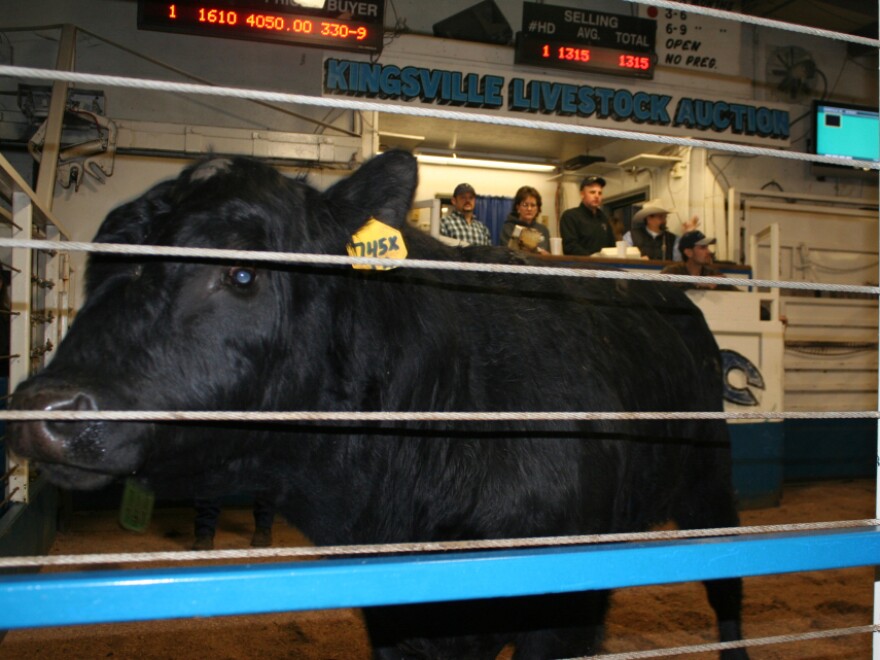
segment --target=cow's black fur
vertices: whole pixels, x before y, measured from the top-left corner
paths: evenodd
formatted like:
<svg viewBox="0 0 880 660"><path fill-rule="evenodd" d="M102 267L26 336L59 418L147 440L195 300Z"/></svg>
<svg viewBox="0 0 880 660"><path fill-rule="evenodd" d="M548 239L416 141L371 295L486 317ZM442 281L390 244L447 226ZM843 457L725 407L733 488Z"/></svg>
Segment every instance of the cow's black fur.
<svg viewBox="0 0 880 660"><path fill-rule="evenodd" d="M337 268L95 256L88 267L86 302L50 366L17 389L14 406L38 409L456 411L619 411L720 410L722 405L719 351L699 311L675 288L659 284L400 269L382 272ZM684 528L736 526L726 426L723 421L579 422L537 423L238 425L81 423L12 425L10 443L17 453L38 460L51 479L66 487L93 488L130 474L177 494L272 486L281 512L319 544L493 538L642 530L671 519ZM364 164L355 174L323 193L251 159L214 160L196 165L108 215L95 240L105 242L343 254L352 234L371 216L401 229L412 258L510 262L518 259L507 250L447 247L410 228L405 219L416 184L416 165L411 155L393 151ZM585 593L487 602L373 609L366 614L377 657L494 658L503 645L513 641L520 658L569 657L597 650L607 595ZM706 583L725 640L739 637L740 581Z"/></svg>

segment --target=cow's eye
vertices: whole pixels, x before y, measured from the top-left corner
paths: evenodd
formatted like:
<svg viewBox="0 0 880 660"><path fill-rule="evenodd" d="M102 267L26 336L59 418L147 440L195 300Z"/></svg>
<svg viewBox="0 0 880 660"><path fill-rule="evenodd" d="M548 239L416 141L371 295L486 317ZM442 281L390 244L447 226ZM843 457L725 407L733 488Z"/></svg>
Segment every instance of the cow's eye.
<svg viewBox="0 0 880 660"><path fill-rule="evenodd" d="M241 288L246 288L252 285L256 279L256 273L253 268L241 267L233 267L228 270L226 274L226 282L233 286Z"/></svg>

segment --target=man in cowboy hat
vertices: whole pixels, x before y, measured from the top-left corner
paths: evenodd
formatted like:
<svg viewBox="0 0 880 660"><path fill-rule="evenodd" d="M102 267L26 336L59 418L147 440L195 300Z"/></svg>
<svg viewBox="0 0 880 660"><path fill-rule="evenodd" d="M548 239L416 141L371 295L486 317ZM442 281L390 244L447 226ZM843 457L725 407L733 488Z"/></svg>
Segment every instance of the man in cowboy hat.
<svg viewBox="0 0 880 660"><path fill-rule="evenodd" d="M669 211L657 204L647 203L632 217L632 229L624 235L623 240L629 244L638 248L642 256L652 260L665 260L670 261L677 260L680 256L676 246L676 235L666 229L666 222Z"/></svg>

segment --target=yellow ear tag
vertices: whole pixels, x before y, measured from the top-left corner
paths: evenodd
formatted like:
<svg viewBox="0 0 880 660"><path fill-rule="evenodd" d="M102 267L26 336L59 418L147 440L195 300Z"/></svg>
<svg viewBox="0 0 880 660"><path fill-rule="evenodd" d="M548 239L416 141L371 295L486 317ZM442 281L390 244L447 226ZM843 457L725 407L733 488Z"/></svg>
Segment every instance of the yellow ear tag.
<svg viewBox="0 0 880 660"><path fill-rule="evenodd" d="M407 255L407 249L400 231L372 217L352 236L352 242L346 245L349 256L405 259ZM388 270L397 266L378 266L359 264L353 264L353 268L361 269Z"/></svg>

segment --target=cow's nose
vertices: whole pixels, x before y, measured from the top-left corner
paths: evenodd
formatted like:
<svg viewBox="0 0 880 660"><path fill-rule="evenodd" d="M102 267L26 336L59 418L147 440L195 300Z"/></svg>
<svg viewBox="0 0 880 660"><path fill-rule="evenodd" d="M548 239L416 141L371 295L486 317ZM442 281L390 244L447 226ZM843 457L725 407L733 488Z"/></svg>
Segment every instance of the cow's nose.
<svg viewBox="0 0 880 660"><path fill-rule="evenodd" d="M48 401L42 409L49 411L97 411L97 404L91 396L82 392L77 392L70 395ZM65 441L79 435L84 423L78 422L45 421L44 425L48 433L58 440Z"/></svg>
<svg viewBox="0 0 880 660"><path fill-rule="evenodd" d="M81 437L89 426L89 422L39 421L29 422L17 422L9 425L9 439L12 450L19 455L49 462L65 462L72 441ZM56 411L76 411L99 410L92 395L79 391L48 389L34 390L19 391L15 394L12 401L12 407L21 410Z"/></svg>

